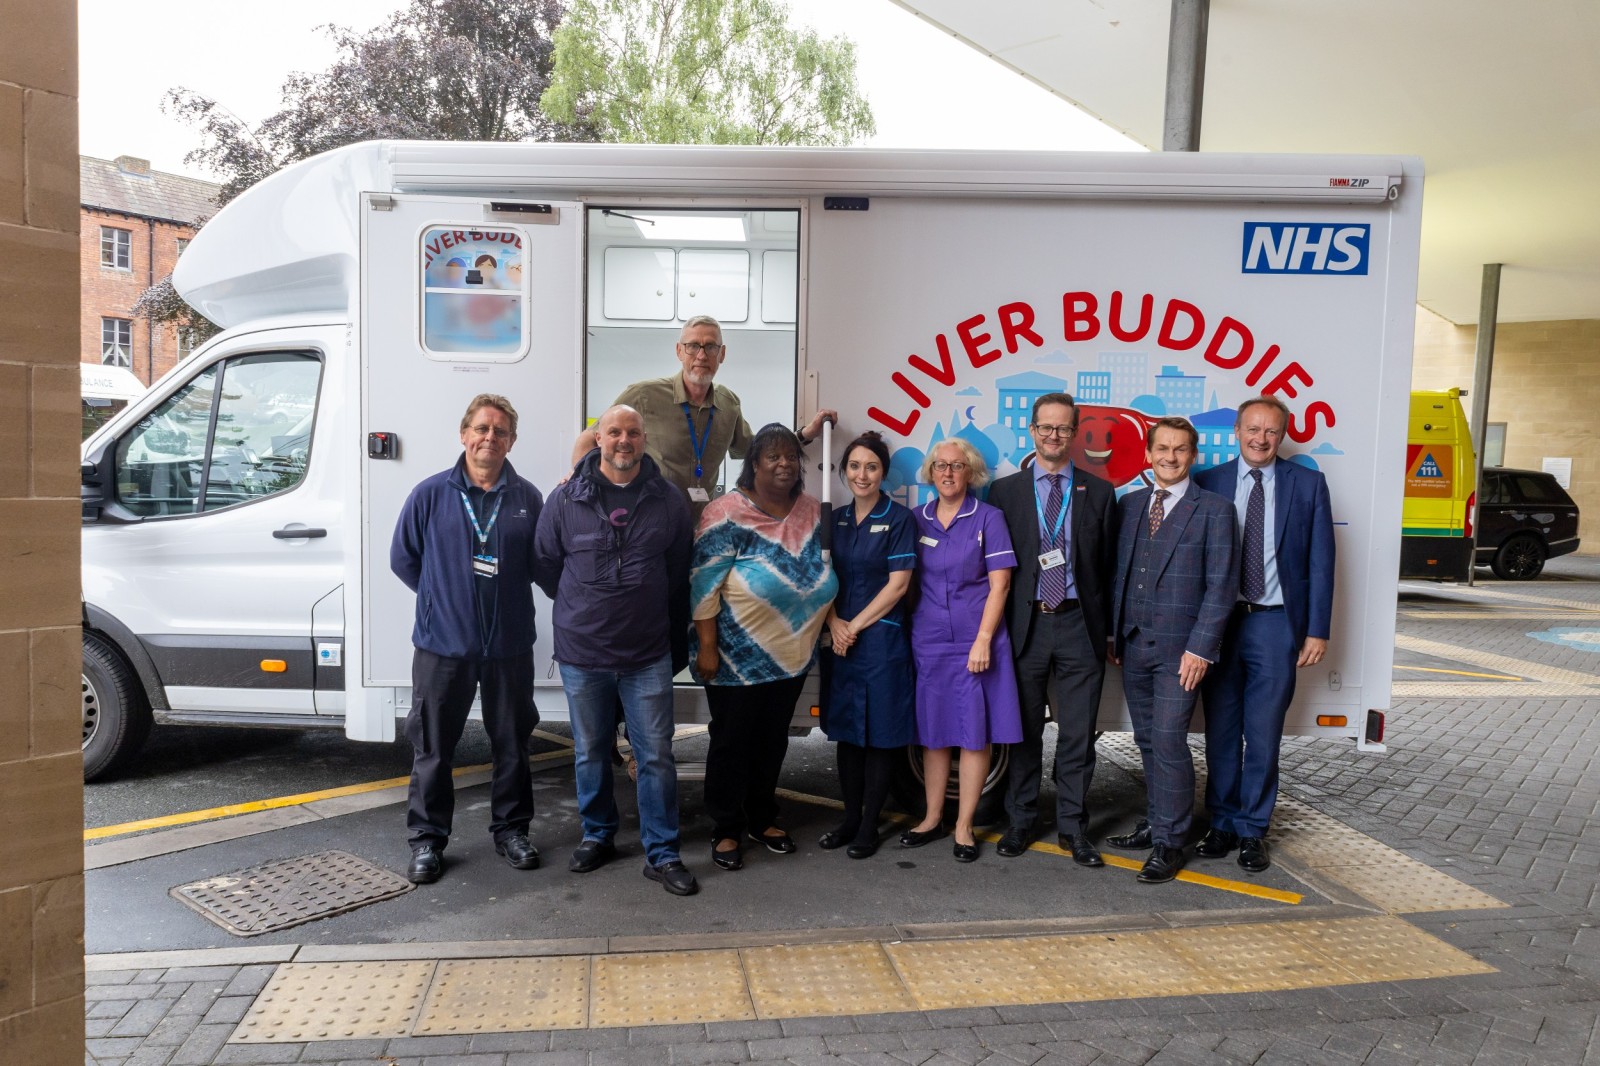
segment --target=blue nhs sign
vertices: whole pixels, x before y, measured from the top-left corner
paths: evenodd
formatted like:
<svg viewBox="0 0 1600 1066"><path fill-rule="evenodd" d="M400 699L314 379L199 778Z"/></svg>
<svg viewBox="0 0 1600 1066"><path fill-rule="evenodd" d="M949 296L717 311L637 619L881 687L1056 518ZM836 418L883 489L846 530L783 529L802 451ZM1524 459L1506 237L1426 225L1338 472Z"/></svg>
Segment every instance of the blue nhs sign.
<svg viewBox="0 0 1600 1066"><path fill-rule="evenodd" d="M1370 224L1244 222L1242 271L1246 273L1367 275L1370 241Z"/></svg>

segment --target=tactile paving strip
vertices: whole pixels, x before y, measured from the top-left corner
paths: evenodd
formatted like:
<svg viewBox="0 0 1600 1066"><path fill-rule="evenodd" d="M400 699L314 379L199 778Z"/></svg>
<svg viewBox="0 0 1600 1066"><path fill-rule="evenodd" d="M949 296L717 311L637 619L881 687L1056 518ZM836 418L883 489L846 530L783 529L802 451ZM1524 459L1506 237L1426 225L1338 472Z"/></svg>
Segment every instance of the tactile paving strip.
<svg viewBox="0 0 1600 1066"><path fill-rule="evenodd" d="M288 964L280 966L230 1038L230 1043L294 1042L399 1037L410 1032L436 965L432 960L394 962Z"/></svg>
<svg viewBox="0 0 1600 1066"><path fill-rule="evenodd" d="M741 952L757 1017L766 1019L848 1014L858 1011L862 1003L874 1003L876 1012L909 1011L917 1008L881 946L875 943L846 943L836 944L751 948Z"/></svg>
<svg viewBox="0 0 1600 1066"><path fill-rule="evenodd" d="M1447 874L1410 857L1289 796L1280 793L1268 842L1295 863L1335 882L1391 914L1501 908L1507 904ZM1101 749L1136 776L1141 772L1139 753L1130 734L1106 734L1099 742ZM1195 753L1198 792L1205 777L1203 753Z"/></svg>
<svg viewBox="0 0 1600 1066"><path fill-rule="evenodd" d="M410 892L415 887L400 875L342 851L331 851L280 860L172 888L169 894L236 936L254 936L295 926Z"/></svg>
<svg viewBox="0 0 1600 1066"><path fill-rule="evenodd" d="M590 1025L596 1028L756 1019L737 950L719 951L601 956L593 959Z"/></svg>
<svg viewBox="0 0 1600 1066"><path fill-rule="evenodd" d="M586 956L544 957L440 961L415 1028L414 1035L440 1035L586 1028L588 1021L590 961Z"/></svg>

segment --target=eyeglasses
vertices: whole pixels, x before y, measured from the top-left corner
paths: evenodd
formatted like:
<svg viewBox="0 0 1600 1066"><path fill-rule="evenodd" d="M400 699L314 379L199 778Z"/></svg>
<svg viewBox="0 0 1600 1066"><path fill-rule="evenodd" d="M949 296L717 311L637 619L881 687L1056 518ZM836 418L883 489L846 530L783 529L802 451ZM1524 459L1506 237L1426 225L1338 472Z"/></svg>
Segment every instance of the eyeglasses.
<svg viewBox="0 0 1600 1066"><path fill-rule="evenodd" d="M724 351L725 346L720 343L679 342L680 346L689 354L696 356L702 353L715 357Z"/></svg>
<svg viewBox="0 0 1600 1066"><path fill-rule="evenodd" d="M1050 425L1034 423L1031 428L1041 437L1053 437L1066 438L1071 436L1075 430L1075 425Z"/></svg>
<svg viewBox="0 0 1600 1066"><path fill-rule="evenodd" d="M475 436L481 438L492 436L499 440L508 440L511 436L510 430L484 424L469 427L469 432Z"/></svg>
<svg viewBox="0 0 1600 1066"><path fill-rule="evenodd" d="M940 460L936 460L931 465L931 469L937 473L943 473L947 472L958 473L965 471L968 465L964 462L960 461L949 462Z"/></svg>

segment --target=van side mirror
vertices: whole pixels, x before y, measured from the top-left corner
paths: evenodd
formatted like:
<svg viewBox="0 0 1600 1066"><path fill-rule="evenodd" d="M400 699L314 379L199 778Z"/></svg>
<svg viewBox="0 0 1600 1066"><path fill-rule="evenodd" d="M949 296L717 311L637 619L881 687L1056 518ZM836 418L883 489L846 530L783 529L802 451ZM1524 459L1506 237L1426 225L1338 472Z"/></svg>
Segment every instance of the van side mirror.
<svg viewBox="0 0 1600 1066"><path fill-rule="evenodd" d="M102 522L125 523L133 519L126 512L106 500L110 488L111 466L107 452L107 445L102 444L97 450L84 458L80 466L80 498L82 509L82 523L87 524Z"/></svg>

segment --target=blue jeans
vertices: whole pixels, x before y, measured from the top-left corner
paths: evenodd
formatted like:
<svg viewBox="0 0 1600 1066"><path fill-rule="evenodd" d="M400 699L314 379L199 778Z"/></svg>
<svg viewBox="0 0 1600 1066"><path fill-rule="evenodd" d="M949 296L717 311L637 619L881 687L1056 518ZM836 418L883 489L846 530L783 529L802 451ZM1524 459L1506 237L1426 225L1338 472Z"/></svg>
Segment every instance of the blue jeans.
<svg viewBox="0 0 1600 1066"><path fill-rule="evenodd" d="M615 735L616 705L621 700L632 752L638 764L637 797L641 839L649 862L656 866L679 859L679 817L676 787L676 770L671 745L673 730L673 697L670 655L664 655L656 663L632 672L593 670L559 664L575 742L575 773L584 838L612 842L621 821L614 793L611 757Z"/></svg>

